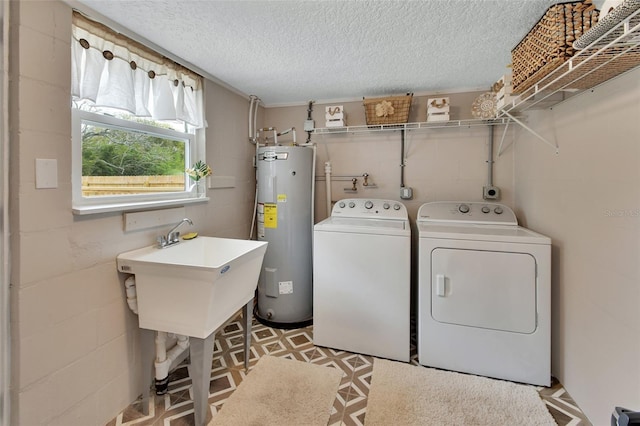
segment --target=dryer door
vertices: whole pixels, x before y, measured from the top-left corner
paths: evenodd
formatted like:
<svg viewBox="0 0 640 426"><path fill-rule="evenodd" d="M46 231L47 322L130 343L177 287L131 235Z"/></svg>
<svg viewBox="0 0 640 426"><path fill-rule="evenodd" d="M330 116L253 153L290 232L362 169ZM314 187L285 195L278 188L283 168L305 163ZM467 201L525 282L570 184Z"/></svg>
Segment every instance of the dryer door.
<svg viewBox="0 0 640 426"><path fill-rule="evenodd" d="M519 333L533 333L536 329L536 266L534 257L526 253L520 253L443 248L436 248L431 252L432 268L431 280L432 304L431 309L432 317L438 322Z"/></svg>

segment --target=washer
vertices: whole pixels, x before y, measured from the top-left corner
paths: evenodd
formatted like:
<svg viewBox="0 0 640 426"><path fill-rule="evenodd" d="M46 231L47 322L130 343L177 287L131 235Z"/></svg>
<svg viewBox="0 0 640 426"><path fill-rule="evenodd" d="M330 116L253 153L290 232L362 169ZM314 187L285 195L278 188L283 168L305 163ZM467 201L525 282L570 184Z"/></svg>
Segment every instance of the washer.
<svg viewBox="0 0 640 426"><path fill-rule="evenodd" d="M331 216L314 226L314 312L313 340L316 345L402 361L410 361L410 289L411 231L406 208L402 203L391 200L344 199L334 205Z"/></svg>
<svg viewBox="0 0 640 426"><path fill-rule="evenodd" d="M417 338L419 363L428 366L508 380L546 386L550 386L550 294L551 240L545 236L519 226L514 212L507 206L495 203L475 202L434 202L421 205L417 217L418 243L418 322Z"/></svg>

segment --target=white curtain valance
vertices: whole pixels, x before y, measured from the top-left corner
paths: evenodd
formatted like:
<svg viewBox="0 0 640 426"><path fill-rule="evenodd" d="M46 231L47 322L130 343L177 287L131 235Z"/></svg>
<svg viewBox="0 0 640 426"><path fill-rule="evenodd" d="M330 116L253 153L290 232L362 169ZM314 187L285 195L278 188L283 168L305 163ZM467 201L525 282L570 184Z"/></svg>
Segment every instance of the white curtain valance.
<svg viewBox="0 0 640 426"><path fill-rule="evenodd" d="M122 109L142 117L151 117L157 120L181 120L197 128L203 127L203 110L202 77L190 70L113 31L102 25L90 20L74 11L72 50L72 95L74 99L91 101L98 106Z"/></svg>

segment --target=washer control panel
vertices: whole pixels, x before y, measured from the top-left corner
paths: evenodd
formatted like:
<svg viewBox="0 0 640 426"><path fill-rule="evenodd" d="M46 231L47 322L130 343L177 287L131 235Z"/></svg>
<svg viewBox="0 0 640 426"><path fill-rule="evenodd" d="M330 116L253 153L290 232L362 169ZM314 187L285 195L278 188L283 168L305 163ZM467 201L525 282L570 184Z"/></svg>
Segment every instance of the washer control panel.
<svg viewBox="0 0 640 426"><path fill-rule="evenodd" d="M483 202L432 202L423 204L418 211L417 222L452 222L488 224L517 225L517 219L512 209L505 205L497 203Z"/></svg>
<svg viewBox="0 0 640 426"><path fill-rule="evenodd" d="M402 203L393 200L375 199L342 199L335 203L332 209L332 216L364 218L395 219L408 220L408 215L406 207Z"/></svg>

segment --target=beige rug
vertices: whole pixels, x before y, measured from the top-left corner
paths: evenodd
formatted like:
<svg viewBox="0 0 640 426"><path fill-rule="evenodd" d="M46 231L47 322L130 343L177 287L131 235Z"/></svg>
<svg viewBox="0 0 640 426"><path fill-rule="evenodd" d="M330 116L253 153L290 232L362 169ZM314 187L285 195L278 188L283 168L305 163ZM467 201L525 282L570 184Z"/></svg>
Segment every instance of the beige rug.
<svg viewBox="0 0 640 426"><path fill-rule="evenodd" d="M375 358L365 418L365 426L414 425L424 426L433 425L471 425L476 426L527 425L544 426L556 424L534 387L465 374L444 371Z"/></svg>
<svg viewBox="0 0 640 426"><path fill-rule="evenodd" d="M209 424L214 426L253 426L277 425L286 426L327 426L343 372L335 368L317 365L304 362L268 356L263 356L225 403Z"/></svg>

